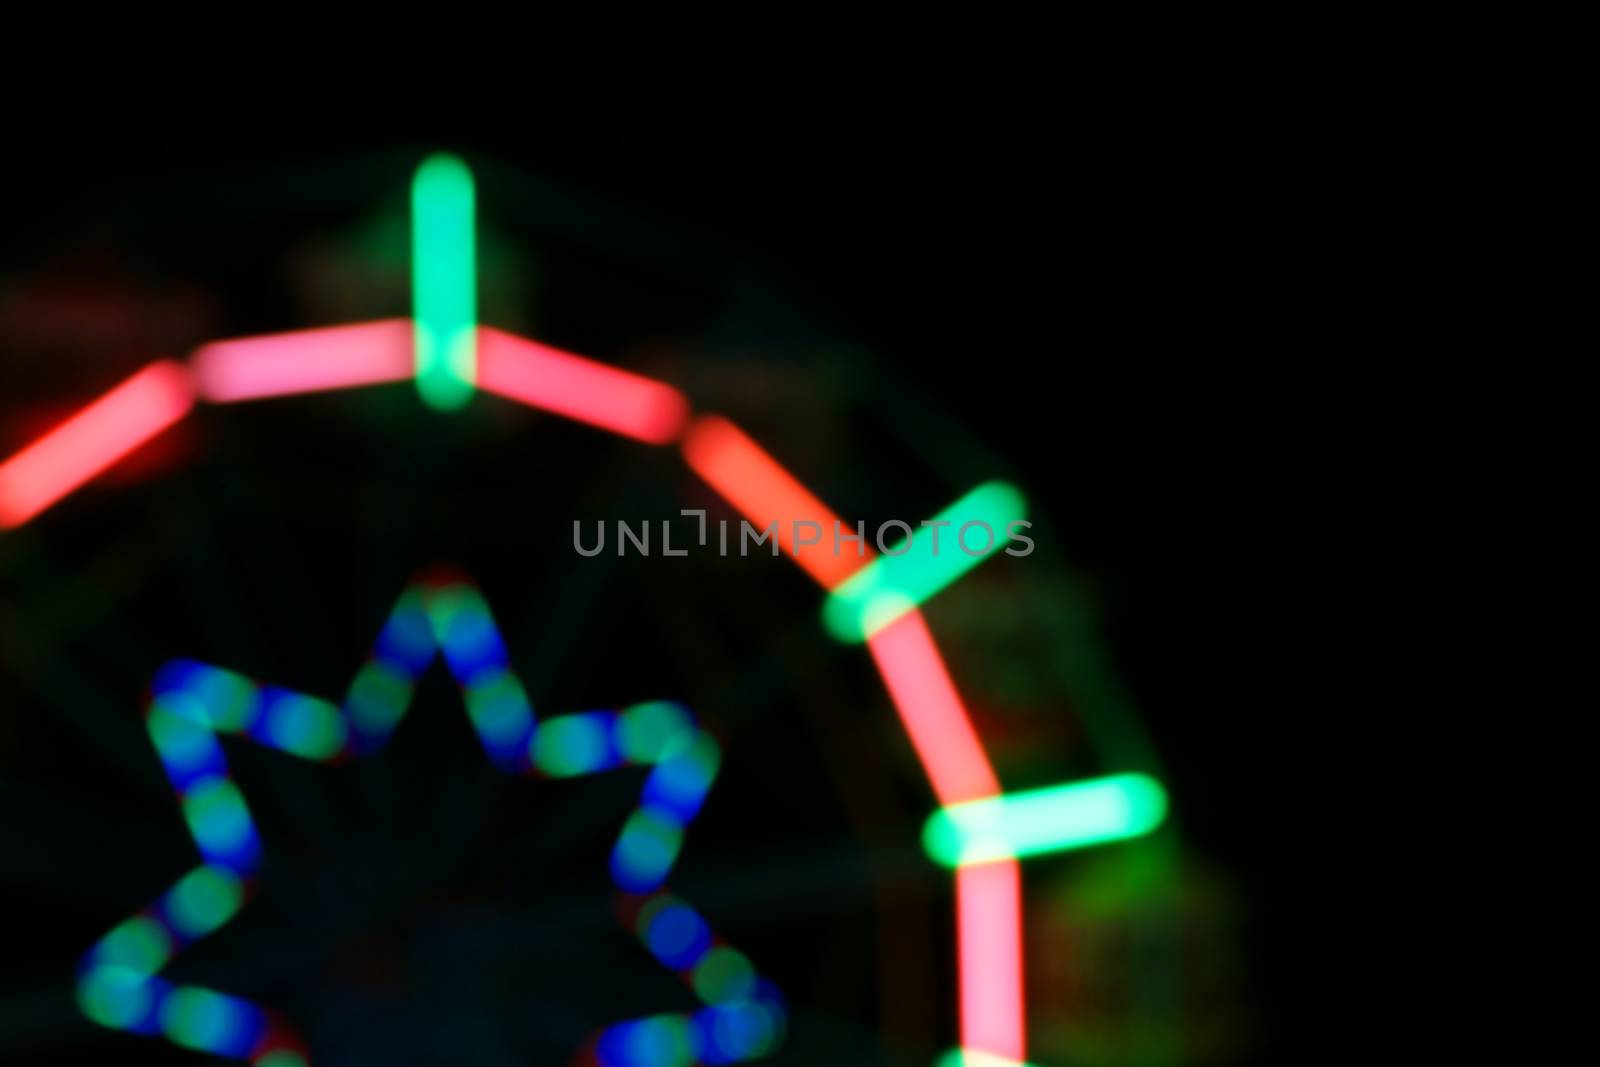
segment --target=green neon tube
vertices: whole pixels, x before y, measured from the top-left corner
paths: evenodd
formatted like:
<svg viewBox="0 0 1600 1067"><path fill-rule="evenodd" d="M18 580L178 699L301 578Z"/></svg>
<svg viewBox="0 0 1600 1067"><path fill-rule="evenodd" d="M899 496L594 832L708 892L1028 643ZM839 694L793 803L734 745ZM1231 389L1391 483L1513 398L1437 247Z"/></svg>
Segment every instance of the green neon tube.
<svg viewBox="0 0 1600 1067"><path fill-rule="evenodd" d="M1141 836L1155 829L1164 819L1168 805L1165 789L1155 779L1143 774L1127 773L948 806L934 813L925 824L922 841L928 854L941 865L955 867L1083 847Z"/></svg>
<svg viewBox="0 0 1600 1067"><path fill-rule="evenodd" d="M455 410L466 404L473 394L476 377L476 267L474 230L475 196L472 174L460 158L445 154L431 156L419 166L412 183L412 263L416 382L424 402L439 410Z"/></svg>
<svg viewBox="0 0 1600 1067"><path fill-rule="evenodd" d="M980 484L926 524L842 584L829 595L823 606L823 622L829 633L842 642L859 643L918 606L1008 543L1009 524L1026 517L1026 502L1018 488L999 481ZM987 526L988 534L981 525L963 529L976 522Z"/></svg>
<svg viewBox="0 0 1600 1067"><path fill-rule="evenodd" d="M1033 1067L1033 1065L994 1054L978 1051L955 1049L944 1054L937 1062L935 1067Z"/></svg>

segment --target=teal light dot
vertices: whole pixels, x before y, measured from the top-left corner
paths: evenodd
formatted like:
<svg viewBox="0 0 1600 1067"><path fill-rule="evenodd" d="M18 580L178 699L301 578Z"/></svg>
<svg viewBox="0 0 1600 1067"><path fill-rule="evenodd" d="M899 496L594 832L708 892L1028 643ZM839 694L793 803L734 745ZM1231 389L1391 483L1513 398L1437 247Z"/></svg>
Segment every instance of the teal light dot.
<svg viewBox="0 0 1600 1067"><path fill-rule="evenodd" d="M680 849L683 835L681 824L669 815L644 807L633 813L625 824L613 855L613 872L624 889L635 891L644 888L654 888L669 870Z"/></svg>
<svg viewBox="0 0 1600 1067"><path fill-rule="evenodd" d="M346 707L358 732L368 735L387 734L402 718L411 698L412 684L410 677L394 666L382 660L368 661L358 673L351 686L346 699Z"/></svg>
<svg viewBox="0 0 1600 1067"><path fill-rule="evenodd" d="M145 1018L150 1010L154 990L145 975L119 967L96 967L87 973L78 986L77 998L81 1009L91 1020L108 1027L120 1029L129 1029Z"/></svg>
<svg viewBox="0 0 1600 1067"><path fill-rule="evenodd" d="M153 974L162 968L170 957L172 949L170 935L159 922L149 916L137 916L118 925L101 941L96 954L96 963L146 975Z"/></svg>
<svg viewBox="0 0 1600 1067"><path fill-rule="evenodd" d="M712 1041L723 1054L733 1060L751 1059L768 1054L777 1044L782 1023L781 1017L770 1007L758 1001L752 1000L724 1007L715 1012L712 1028Z"/></svg>
<svg viewBox="0 0 1600 1067"><path fill-rule="evenodd" d="M451 616L443 643L464 653L479 651L491 644L494 638L494 628L491 618L481 603L475 603Z"/></svg>
<svg viewBox="0 0 1600 1067"><path fill-rule="evenodd" d="M743 954L728 946L720 946L709 950L692 971L692 984L697 993L706 1003L723 1003L748 999L754 994L756 981L754 968Z"/></svg>
<svg viewBox="0 0 1600 1067"><path fill-rule="evenodd" d="M180 714L174 709L178 701L193 701L179 693L170 693L154 701L146 723L147 729L162 761L172 772L182 774L205 765L221 754L213 733L186 714Z"/></svg>
<svg viewBox="0 0 1600 1067"><path fill-rule="evenodd" d="M709 942L710 932L705 922L692 909L676 898L669 896L662 896L654 899L641 910L636 923L636 930L651 952L675 969L681 969L690 965Z"/></svg>
<svg viewBox="0 0 1600 1067"><path fill-rule="evenodd" d="M267 732L272 742L280 748L305 758L323 760L336 755L346 744L346 728L337 708L328 702L300 694L283 694L272 700L268 714Z"/></svg>
<svg viewBox="0 0 1600 1067"><path fill-rule="evenodd" d="M186 688L204 705L208 719L219 732L242 732L251 726L259 710L258 689L249 679L235 673L217 668L202 668L192 675Z"/></svg>
<svg viewBox="0 0 1600 1067"><path fill-rule="evenodd" d="M464 585L450 585L431 590L426 597L427 616L438 644L465 650L475 648L491 638L493 627L486 604L476 591Z"/></svg>
<svg viewBox="0 0 1600 1067"><path fill-rule="evenodd" d="M162 1031L175 1043L201 1051L216 1051L227 1048L244 1022L240 1004L233 999L211 991L192 987L182 987L173 991L161 1005L160 1020Z"/></svg>
<svg viewBox="0 0 1600 1067"><path fill-rule="evenodd" d="M158 711L191 725L208 730L212 730L212 722L206 706L198 696L186 689L170 689L156 695L151 702L152 714Z"/></svg>
<svg viewBox="0 0 1600 1067"><path fill-rule="evenodd" d="M187 937L194 938L216 929L234 916L242 905L244 889L242 881L228 869L214 865L204 865L187 874L173 889L168 900L168 912L176 929Z"/></svg>
<svg viewBox="0 0 1600 1067"><path fill-rule="evenodd" d="M628 1033L626 1048L630 1063L643 1067L687 1067L697 1060L700 1050L695 1031L684 1019L673 1016L660 1016L634 1023Z"/></svg>
<svg viewBox="0 0 1600 1067"><path fill-rule="evenodd" d="M577 714L552 719L540 726L531 741L532 760L541 772L557 777L587 774L603 767L609 762L609 725L604 716Z"/></svg>
<svg viewBox="0 0 1600 1067"><path fill-rule="evenodd" d="M195 781L183 797L184 814L193 834L204 850L226 852L236 849L253 836L254 830L243 796L232 782L218 775Z"/></svg>
<svg viewBox="0 0 1600 1067"><path fill-rule="evenodd" d="M402 594L385 628L384 640L411 663L419 666L433 655L436 646L431 618L426 607L426 598L415 588Z"/></svg>
<svg viewBox="0 0 1600 1067"><path fill-rule="evenodd" d="M617 726L619 748L629 762L645 764L656 763L673 755L689 744L695 733L694 725L687 711L680 705L664 701L636 705L621 713Z"/></svg>
<svg viewBox="0 0 1600 1067"><path fill-rule="evenodd" d="M525 692L515 677L503 669L496 668L478 672L466 694L469 714L479 734L491 743L520 742L522 735L532 726L532 710Z"/></svg>
<svg viewBox="0 0 1600 1067"><path fill-rule="evenodd" d="M684 751L662 762L651 778L652 792L678 808L691 808L697 806L710 784L715 778L721 765L721 747L711 735L702 732L695 735L692 744Z"/></svg>

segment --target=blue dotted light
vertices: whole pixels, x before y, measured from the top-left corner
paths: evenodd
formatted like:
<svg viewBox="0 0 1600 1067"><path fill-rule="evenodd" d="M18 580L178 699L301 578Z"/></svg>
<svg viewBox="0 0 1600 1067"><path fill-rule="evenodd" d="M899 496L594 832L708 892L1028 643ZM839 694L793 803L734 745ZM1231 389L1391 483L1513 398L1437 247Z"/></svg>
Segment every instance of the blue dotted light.
<svg viewBox="0 0 1600 1067"><path fill-rule="evenodd" d="M409 588L380 631L373 654L354 679L342 707L294 691L262 686L233 672L191 661L170 661L157 674L145 723L205 864L192 870L150 909L120 924L85 955L78 990L79 1008L94 1022L120 1030L160 1036L190 1048L239 1059L268 1048L261 1067L305 1063L290 1034L274 1028L257 1005L199 987L175 987L157 975L177 951L227 923L244 903L262 848L244 798L231 779L217 734L230 732L307 759L330 761L380 748L406 714L419 676L441 653L463 693L474 728L493 762L507 771L571 778L629 765L650 767L639 805L623 826L610 858L615 883L626 895L641 896L659 889L675 864L687 826L696 817L720 767L720 749L680 705L662 702L557 717L538 725L519 680L507 669L505 645L479 593L468 585L456 583ZM770 1052L783 1023L782 1001L770 984L709 980L695 969L715 955L744 958L719 945L704 919L682 902L665 894L630 905L637 910L636 932L653 956L685 977L706 1002L730 997L693 1015L664 1015L617 1024L596 1037L595 1053L605 1067L679 1067L737 1062Z"/></svg>
<svg viewBox="0 0 1600 1067"><path fill-rule="evenodd" d="M711 943L711 932L704 920L688 906L670 897L660 898L641 913L641 931L647 946L657 958L675 970L682 971L690 969L699 960Z"/></svg>

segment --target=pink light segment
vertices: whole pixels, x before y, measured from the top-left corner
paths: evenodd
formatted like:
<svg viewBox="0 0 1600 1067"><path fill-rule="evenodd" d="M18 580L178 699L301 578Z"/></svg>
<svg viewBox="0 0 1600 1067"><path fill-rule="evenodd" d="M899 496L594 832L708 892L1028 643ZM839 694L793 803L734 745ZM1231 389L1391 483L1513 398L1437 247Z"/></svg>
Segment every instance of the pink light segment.
<svg viewBox="0 0 1600 1067"><path fill-rule="evenodd" d="M1022 934L1023 927L1020 865L1013 859L961 868L957 873L958 946L961 989L961 1032L963 1048L1022 1061L1026 1053Z"/></svg>
<svg viewBox="0 0 1600 1067"><path fill-rule="evenodd" d="M678 438L688 417L689 405L679 390L660 382L488 327L478 329L478 389L652 444L667 444Z"/></svg>
<svg viewBox="0 0 1600 1067"><path fill-rule="evenodd" d="M212 342L201 347L190 360L200 397L213 402L230 402L340 389L407 380L414 374L411 321L404 318L361 324L298 331Z"/></svg>
<svg viewBox="0 0 1600 1067"><path fill-rule="evenodd" d="M165 360L149 365L28 446L0 465L0 528L19 527L184 416L194 405L194 389L188 374L180 364Z"/></svg>
<svg viewBox="0 0 1600 1067"><path fill-rule="evenodd" d="M1001 787L920 610L914 609L868 639L868 645L900 717L940 803L945 805L997 795Z"/></svg>

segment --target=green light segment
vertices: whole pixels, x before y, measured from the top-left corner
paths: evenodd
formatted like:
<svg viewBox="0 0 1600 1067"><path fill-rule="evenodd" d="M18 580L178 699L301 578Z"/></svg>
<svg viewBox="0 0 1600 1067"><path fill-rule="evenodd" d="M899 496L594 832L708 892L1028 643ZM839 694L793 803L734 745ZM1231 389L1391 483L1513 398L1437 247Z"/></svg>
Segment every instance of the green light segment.
<svg viewBox="0 0 1600 1067"><path fill-rule="evenodd" d="M1164 788L1154 779L1144 774L1128 773L949 806L933 814L924 826L923 841L927 854L943 865L954 867L1077 848L1139 836L1159 826L1169 806Z"/></svg>
<svg viewBox="0 0 1600 1067"><path fill-rule="evenodd" d="M243 886L238 876L227 868L215 865L204 865L193 870L174 887L169 899L169 914L176 928L188 938L197 938L218 928L237 913L243 902Z"/></svg>
<svg viewBox="0 0 1600 1067"><path fill-rule="evenodd" d="M209 728L205 709L197 699L186 693L168 692L154 701L147 723L147 728L162 759L170 765L187 766L198 765L216 750L215 736Z"/></svg>
<svg viewBox="0 0 1600 1067"><path fill-rule="evenodd" d="M658 1016L643 1020L631 1026L626 1046L628 1057L627 1062L650 1065L650 1067L688 1067L695 1062L701 1051L695 1035L685 1020L674 1016Z"/></svg>
<svg viewBox="0 0 1600 1067"><path fill-rule="evenodd" d="M348 692L345 707L353 721L362 733L375 736L387 734L395 727L403 716L412 691L412 680L397 668L383 661L371 661L359 671Z"/></svg>
<svg viewBox="0 0 1600 1067"><path fill-rule="evenodd" d="M436 642L448 646L473 645L485 640L494 627L487 605L478 591L465 585L454 584L433 588L424 599L425 610Z"/></svg>
<svg viewBox="0 0 1600 1067"><path fill-rule="evenodd" d="M188 685L205 710L206 720L214 730L226 732L243 732L252 725L258 712L258 687L244 676L217 668L208 668L198 671Z"/></svg>
<svg viewBox="0 0 1600 1067"><path fill-rule="evenodd" d="M682 845L683 832L681 824L645 806L635 811L625 823L616 845L617 861L623 869L630 872L663 870L670 866L670 859L676 856Z"/></svg>
<svg viewBox="0 0 1600 1067"><path fill-rule="evenodd" d="M215 1051L239 1024L240 1011L236 1002L222 995L196 987L178 987L168 996L160 1010L160 1021L163 1032L176 1043L202 1051Z"/></svg>
<svg viewBox="0 0 1600 1067"><path fill-rule="evenodd" d="M93 968L79 984L78 1003L90 1018L108 1027L124 1028L133 1026L149 1012L152 999L152 988L147 977L139 972L115 966Z"/></svg>
<svg viewBox="0 0 1600 1067"><path fill-rule="evenodd" d="M274 743L280 748L308 759L325 760L337 754L347 741L347 728L338 708L329 702L298 694L286 694L278 698L274 706L268 732Z"/></svg>
<svg viewBox="0 0 1600 1067"><path fill-rule="evenodd" d="M531 753L534 764L544 773L557 778L591 774L604 765L609 754L607 734L602 720L596 716L577 714L547 720L536 732L531 743Z"/></svg>
<svg viewBox="0 0 1600 1067"><path fill-rule="evenodd" d="M491 668L480 672L466 691L466 698L469 714L480 735L501 742L519 737L531 715L531 707L526 693L518 679L508 671Z"/></svg>
<svg viewBox="0 0 1600 1067"><path fill-rule="evenodd" d="M475 197L472 173L458 157L442 153L428 158L419 167L412 183L412 260L416 374L418 390L426 403L439 410L458 410L472 397L476 378L477 287L474 225Z"/></svg>
<svg viewBox="0 0 1600 1067"><path fill-rule="evenodd" d="M1019 490L1004 482L987 482L975 488L916 531L835 589L823 604L823 622L829 633L842 642L860 643L940 591L1006 544L1009 524L1026 518L1026 501Z"/></svg>
<svg viewBox="0 0 1600 1067"><path fill-rule="evenodd" d="M242 794L230 780L214 776L192 784L181 800L184 815L193 835L203 847L223 851L240 846L253 832L253 826Z"/></svg>
<svg viewBox="0 0 1600 1067"><path fill-rule="evenodd" d="M139 916L123 922L111 932L100 947L97 965L144 975L152 975L162 968L171 957L172 945L168 933L158 922L146 916Z"/></svg>
<svg viewBox="0 0 1600 1067"><path fill-rule="evenodd" d="M959 1049L949 1051L937 1061L936 1067L1033 1067L1030 1064L989 1053Z"/></svg>
<svg viewBox="0 0 1600 1067"><path fill-rule="evenodd" d="M713 1029L713 1041L719 1049L737 1048L742 1050L746 1058L758 1058L769 1054L777 1045L782 1025L782 1019L759 1000L753 999L725 1006L715 1014Z"/></svg>
<svg viewBox="0 0 1600 1067"><path fill-rule="evenodd" d="M255 1067L307 1067L307 1062L304 1057L293 1051L281 1049L269 1053L255 1061Z"/></svg>
<svg viewBox="0 0 1600 1067"><path fill-rule="evenodd" d="M619 721L619 746L626 760L637 764L657 763L682 753L695 738L695 731L688 715L681 706L668 702L651 702L632 706L621 713Z"/></svg>
<svg viewBox="0 0 1600 1067"><path fill-rule="evenodd" d="M694 968L692 974L692 984L698 995L708 1003L724 1003L751 999L755 992L756 976L754 968L744 955L729 947L721 946L709 950Z"/></svg>

